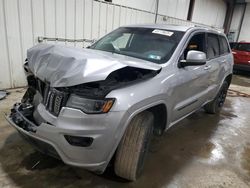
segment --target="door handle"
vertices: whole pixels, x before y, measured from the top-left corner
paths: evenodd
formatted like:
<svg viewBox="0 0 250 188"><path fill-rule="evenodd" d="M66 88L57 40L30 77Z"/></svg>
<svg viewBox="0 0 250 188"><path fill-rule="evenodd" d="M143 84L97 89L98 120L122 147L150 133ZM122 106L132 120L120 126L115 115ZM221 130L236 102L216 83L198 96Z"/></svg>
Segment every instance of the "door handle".
<svg viewBox="0 0 250 188"><path fill-rule="evenodd" d="M206 65L204 68L204 70L208 70L211 69L211 65Z"/></svg>

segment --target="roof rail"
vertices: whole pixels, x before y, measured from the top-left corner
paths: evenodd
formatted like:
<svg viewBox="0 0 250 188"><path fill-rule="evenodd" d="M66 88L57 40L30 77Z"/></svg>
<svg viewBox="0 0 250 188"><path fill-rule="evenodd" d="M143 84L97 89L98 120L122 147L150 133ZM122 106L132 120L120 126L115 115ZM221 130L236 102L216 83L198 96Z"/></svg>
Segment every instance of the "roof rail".
<svg viewBox="0 0 250 188"><path fill-rule="evenodd" d="M201 25L195 24L194 27L201 27L209 29L212 29L218 31L218 32L222 32L222 30L220 30L220 29L213 26Z"/></svg>

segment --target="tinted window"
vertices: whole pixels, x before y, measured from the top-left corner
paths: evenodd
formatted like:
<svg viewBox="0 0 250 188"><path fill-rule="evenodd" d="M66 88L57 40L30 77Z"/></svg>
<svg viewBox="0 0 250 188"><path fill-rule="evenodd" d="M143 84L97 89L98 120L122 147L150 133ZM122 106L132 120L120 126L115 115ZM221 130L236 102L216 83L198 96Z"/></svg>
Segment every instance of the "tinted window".
<svg viewBox="0 0 250 188"><path fill-rule="evenodd" d="M241 51L245 51L250 52L250 44L248 43L239 43L237 47L237 50Z"/></svg>
<svg viewBox="0 0 250 188"><path fill-rule="evenodd" d="M220 45L220 54L225 54L230 52L228 44L226 39L224 38L226 37L220 36L219 35Z"/></svg>
<svg viewBox="0 0 250 188"><path fill-rule="evenodd" d="M188 51L193 50L201 51L205 53L206 53L205 46L205 34L203 33L199 33L201 34L197 34L192 37L189 42L184 52L184 58L185 60L188 52Z"/></svg>
<svg viewBox="0 0 250 188"><path fill-rule="evenodd" d="M123 27L116 30L105 36L90 47L90 48L103 51L120 54L137 58L142 59L156 63L164 63L169 60L185 32L179 31L159 29L143 28L137 28Z"/></svg>
<svg viewBox="0 0 250 188"><path fill-rule="evenodd" d="M210 59L216 57L220 55L220 51L219 44L218 35L209 33L208 35L207 42L207 55L208 59Z"/></svg>

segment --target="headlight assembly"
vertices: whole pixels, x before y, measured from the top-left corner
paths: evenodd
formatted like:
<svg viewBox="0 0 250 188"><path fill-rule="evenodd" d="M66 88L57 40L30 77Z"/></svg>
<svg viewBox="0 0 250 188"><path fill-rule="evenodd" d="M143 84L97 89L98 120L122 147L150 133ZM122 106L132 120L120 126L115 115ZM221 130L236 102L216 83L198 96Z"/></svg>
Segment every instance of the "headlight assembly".
<svg viewBox="0 0 250 188"><path fill-rule="evenodd" d="M101 113L105 113L109 112L115 101L116 100L112 98L102 99L90 99L84 98L80 96L73 94L71 94L66 106L69 107L79 109L83 111L84 113L91 114Z"/></svg>

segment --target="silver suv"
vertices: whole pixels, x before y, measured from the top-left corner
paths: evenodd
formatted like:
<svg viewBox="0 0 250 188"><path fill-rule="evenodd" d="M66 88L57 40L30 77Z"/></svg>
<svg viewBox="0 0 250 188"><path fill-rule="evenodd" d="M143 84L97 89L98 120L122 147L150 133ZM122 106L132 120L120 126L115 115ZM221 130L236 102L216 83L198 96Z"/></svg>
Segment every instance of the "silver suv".
<svg viewBox="0 0 250 188"><path fill-rule="evenodd" d="M21 102L14 105L10 115L5 118L14 126L23 137L42 152L60 159L67 164L84 168L97 173L104 172L109 162L114 158L114 170L117 175L129 180L134 180L141 174L144 161L152 135L160 135L166 130L181 120L202 107L209 113L217 113L223 105L232 76L233 58L228 42L224 34L212 29L193 26L189 27L169 25L133 25L119 28L105 36L86 49L79 49L62 45L40 44L28 50L27 61L24 66L27 76L28 88Z"/></svg>

